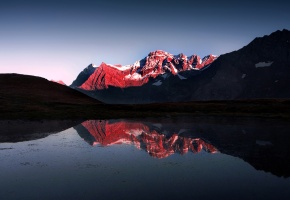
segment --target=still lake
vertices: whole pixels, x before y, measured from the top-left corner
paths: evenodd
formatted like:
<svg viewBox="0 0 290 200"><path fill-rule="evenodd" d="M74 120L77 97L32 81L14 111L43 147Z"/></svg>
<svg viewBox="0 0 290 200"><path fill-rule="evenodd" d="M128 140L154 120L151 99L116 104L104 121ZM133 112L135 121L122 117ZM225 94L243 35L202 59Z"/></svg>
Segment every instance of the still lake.
<svg viewBox="0 0 290 200"><path fill-rule="evenodd" d="M34 199L145 199L290 199L290 124L287 120L260 118L190 117L178 117L135 119L91 120L81 122L53 121L0 121L0 200Z"/></svg>

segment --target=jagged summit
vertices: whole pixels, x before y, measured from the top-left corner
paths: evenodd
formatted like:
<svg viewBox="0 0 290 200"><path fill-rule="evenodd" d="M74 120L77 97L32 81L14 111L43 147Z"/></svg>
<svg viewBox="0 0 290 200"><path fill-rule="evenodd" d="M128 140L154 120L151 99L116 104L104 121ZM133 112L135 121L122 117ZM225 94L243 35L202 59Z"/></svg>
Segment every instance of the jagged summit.
<svg viewBox="0 0 290 200"><path fill-rule="evenodd" d="M91 64L87 66L77 77L70 86L71 87L75 88L76 87L80 86L81 85L89 78L91 74L93 74L97 66L95 64Z"/></svg>
<svg viewBox="0 0 290 200"><path fill-rule="evenodd" d="M122 66L123 65L117 65L107 64L103 62L99 67L95 67L92 65L90 65L81 72L77 79L73 82L72 86L80 87L81 89L88 90L99 90L106 89L110 86L116 87L123 88L134 86L141 86L147 83L150 78L155 78L160 75L168 73L176 75L180 72L191 70L199 70L209 65L218 57L214 55L208 55L202 59L197 55L192 55L188 57L184 54L181 53L177 55L174 55L162 50L157 50L152 52L151 52L144 58L135 62L134 64ZM80 78L85 78L88 77L86 81L80 81Z"/></svg>

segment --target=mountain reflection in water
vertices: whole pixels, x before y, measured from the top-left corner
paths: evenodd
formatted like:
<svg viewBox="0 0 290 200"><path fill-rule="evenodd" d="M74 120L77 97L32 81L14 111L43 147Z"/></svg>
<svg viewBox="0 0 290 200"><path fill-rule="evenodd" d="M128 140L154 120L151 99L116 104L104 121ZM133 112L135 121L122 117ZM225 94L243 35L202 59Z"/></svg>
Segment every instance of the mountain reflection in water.
<svg viewBox="0 0 290 200"><path fill-rule="evenodd" d="M134 120L123 119L117 120L91 120L85 121L79 125L74 127L82 138L91 145L97 145L106 146L116 144L132 144L139 148L146 150L152 157L161 158L167 157L175 153L184 154L190 151L194 153L199 153L202 149L210 153L214 153L218 152L240 158L252 165L256 169L271 173L280 177L290 177L290 147L288 143L290 139L290 126L288 120L260 118L244 118L204 117L191 118L181 117L173 119L169 118Z"/></svg>
<svg viewBox="0 0 290 200"><path fill-rule="evenodd" d="M133 119L103 120L73 121L68 120L42 121L0 121L0 157L1 161L0 170L0 199L10 200L21 199L40 199L44 200L61 199L120 199L190 199L290 199L290 144L290 125L288 120L264 118L205 117L193 117L181 116L176 117Z"/></svg>
<svg viewBox="0 0 290 200"><path fill-rule="evenodd" d="M175 153L184 154L190 151L194 153L199 153L203 149L208 152L212 153L216 153L217 149L212 145L199 138L190 137L190 135L186 136L181 135L191 130L179 130L178 132L174 131L162 130L162 124L151 124L147 125L143 123L139 122L120 120L88 120L75 127L74 127L82 138L92 145L96 145L99 144L103 146L107 146L117 144L131 144L135 145L139 149L144 149L153 157L160 158L164 158L169 156Z"/></svg>
<svg viewBox="0 0 290 200"><path fill-rule="evenodd" d="M288 120L265 118L227 117L189 117L181 116L173 118L168 117L164 118L129 119L107 120L70 121L71 120L37 121L0 121L0 143L10 143L34 140L46 137L50 135L72 127L77 131L78 135L91 145L106 146L111 146L117 144L130 144L135 145L138 149L145 150L151 156L157 158L166 158L175 153L183 155L189 152L198 153L203 150L210 153L215 153L217 152L239 158L247 162L257 170L263 170L279 177L290 178L290 124ZM0 147L2 151L7 150L7 147Z"/></svg>

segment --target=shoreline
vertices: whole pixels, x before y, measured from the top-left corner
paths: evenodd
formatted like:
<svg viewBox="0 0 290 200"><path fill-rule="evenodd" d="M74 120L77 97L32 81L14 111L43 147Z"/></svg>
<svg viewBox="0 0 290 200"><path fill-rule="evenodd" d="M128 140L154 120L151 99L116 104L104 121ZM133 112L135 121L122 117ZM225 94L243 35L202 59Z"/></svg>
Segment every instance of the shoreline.
<svg viewBox="0 0 290 200"><path fill-rule="evenodd" d="M0 120L8 120L12 119L17 120L53 120L76 119L80 120L93 119L107 119L130 118L157 117L164 117L169 116L171 117L183 115L192 116L225 116L248 117L283 118L290 119L290 100L276 100L278 99L271 100L243 100L221 101L208 101L165 103L141 104L69 104L59 103L36 105L11 105L7 105L0 107Z"/></svg>

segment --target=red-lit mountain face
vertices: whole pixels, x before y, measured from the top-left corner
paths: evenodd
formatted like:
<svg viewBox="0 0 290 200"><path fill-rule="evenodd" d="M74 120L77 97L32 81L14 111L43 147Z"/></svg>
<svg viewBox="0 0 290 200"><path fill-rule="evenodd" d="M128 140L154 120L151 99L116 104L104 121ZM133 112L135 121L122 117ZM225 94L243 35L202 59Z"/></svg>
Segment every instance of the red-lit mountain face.
<svg viewBox="0 0 290 200"><path fill-rule="evenodd" d="M94 72L90 75L88 79L81 85L78 86L84 90L99 90L106 89L110 86L121 88L125 88L135 86L141 86L147 83L151 77L153 79L160 75L168 76L170 74L183 78L178 73L191 70L199 70L209 65L218 57L213 55L209 55L201 59L198 55L193 55L189 57L183 54L173 55L164 51L158 50L157 51L151 52L143 59L136 62L132 65L128 65L124 66L120 65L113 65L102 63L99 67L95 68Z"/></svg>
<svg viewBox="0 0 290 200"><path fill-rule="evenodd" d="M89 143L93 145L99 144L103 146L106 146L118 144L134 144L137 148L141 148L145 150L152 156L158 158L163 158L167 157L172 154L177 153L184 154L190 151L194 153L199 153L203 149L208 152L213 153L217 152L217 149L212 145L206 142L199 138L192 138L184 136L180 136L177 132L172 131L168 134L164 134L160 131L140 122L121 121L107 120L89 120L82 123L81 125L90 135L90 139Z"/></svg>

